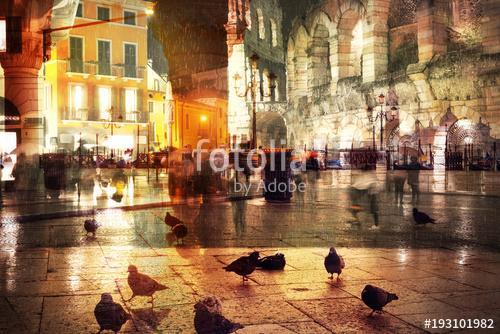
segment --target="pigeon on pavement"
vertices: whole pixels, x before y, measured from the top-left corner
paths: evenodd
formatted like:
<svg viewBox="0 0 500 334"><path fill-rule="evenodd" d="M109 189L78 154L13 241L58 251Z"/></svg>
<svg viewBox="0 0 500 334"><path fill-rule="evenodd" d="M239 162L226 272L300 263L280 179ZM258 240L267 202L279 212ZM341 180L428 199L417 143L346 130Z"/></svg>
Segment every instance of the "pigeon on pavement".
<svg viewBox="0 0 500 334"><path fill-rule="evenodd" d="M121 330L122 325L126 323L131 318L130 314L126 312L120 304L113 302L112 296L108 293L104 293L101 295L101 299L94 309L94 314L97 321L100 327L99 333L105 330L111 330L115 333Z"/></svg>
<svg viewBox="0 0 500 334"><path fill-rule="evenodd" d="M234 272L242 277L244 282L249 279L247 276L251 274L255 269L258 262L259 252L255 251L248 256L244 256L239 258L231 263L227 266L222 268L229 272Z"/></svg>
<svg viewBox="0 0 500 334"><path fill-rule="evenodd" d="M138 272L137 267L133 265L129 265L128 270L129 273L128 278L128 284L133 293L131 297L127 301L131 300L137 296L147 296L151 297L150 303L154 306L153 294L157 291L165 290L167 287L159 283L150 277L144 274Z"/></svg>
<svg viewBox="0 0 500 334"><path fill-rule="evenodd" d="M181 223L176 225L172 228L172 231L175 236L177 240L178 245L180 239L183 244L183 239L187 236L188 232L188 230L185 224Z"/></svg>
<svg viewBox="0 0 500 334"><path fill-rule="evenodd" d="M276 253L275 255L269 256L264 257L259 259L256 266L261 268L265 270L283 270L286 264L286 262L284 254L280 253Z"/></svg>
<svg viewBox="0 0 500 334"><path fill-rule="evenodd" d="M382 312L383 307L389 303L394 300L398 300L399 299L397 295L393 293L390 293L381 288L371 285L366 285L361 294L361 298L366 305L372 309L370 316L376 311L378 312Z"/></svg>
<svg viewBox="0 0 500 334"><path fill-rule="evenodd" d="M172 228L177 225L183 223L181 220L172 215L168 212L167 212L164 219L165 224L171 227Z"/></svg>
<svg viewBox="0 0 500 334"><path fill-rule="evenodd" d="M97 229L98 229L99 225L95 219L86 219L84 222L84 229L86 230L86 234L93 233L91 234L95 237Z"/></svg>
<svg viewBox="0 0 500 334"><path fill-rule="evenodd" d="M243 328L242 324L232 322L224 317L222 314L222 306L220 301L214 296L208 296L197 302L194 306L195 317L194 318L194 324L197 334L211 334L216 333L221 334L232 333L239 329Z"/></svg>
<svg viewBox="0 0 500 334"><path fill-rule="evenodd" d="M338 255L334 247L331 247L329 253L325 258L324 263L325 268L328 273L331 274L330 279L333 279L333 274L336 273L337 275L337 280L339 280L339 277L342 272L342 270L345 266L345 263L342 257L343 256Z"/></svg>
<svg viewBox="0 0 500 334"><path fill-rule="evenodd" d="M417 225L424 225L430 223L435 224L435 219L432 218L425 213L420 211L419 212L417 208L413 208L413 217Z"/></svg>

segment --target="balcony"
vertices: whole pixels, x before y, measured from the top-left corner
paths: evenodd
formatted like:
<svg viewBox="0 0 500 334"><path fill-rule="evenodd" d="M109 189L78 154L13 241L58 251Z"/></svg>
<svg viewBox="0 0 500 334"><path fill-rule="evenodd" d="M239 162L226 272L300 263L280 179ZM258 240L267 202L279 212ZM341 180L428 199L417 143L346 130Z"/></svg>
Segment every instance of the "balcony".
<svg viewBox="0 0 500 334"><path fill-rule="evenodd" d="M80 59L68 59L66 62L66 71L67 73L76 74L80 74L87 75L92 73L91 64Z"/></svg>
<svg viewBox="0 0 500 334"><path fill-rule="evenodd" d="M139 66L124 64L114 64L113 67L114 75L121 78L128 79L136 79L140 80L144 79L145 73L145 67L143 66Z"/></svg>
<svg viewBox="0 0 500 334"><path fill-rule="evenodd" d="M111 64L112 63L106 62L97 62L96 64L97 72L96 70L96 75L112 76L110 75L112 75Z"/></svg>
<svg viewBox="0 0 500 334"><path fill-rule="evenodd" d="M64 107L62 114L62 120L65 121L98 122L107 123L111 121L118 123L149 123L149 112L136 111L127 113L128 112L119 112L115 111L112 116L112 119L109 118L109 113L101 113L101 111L97 109L90 109L84 108L76 109L68 107Z"/></svg>
<svg viewBox="0 0 500 334"><path fill-rule="evenodd" d="M77 109L68 107L65 107L63 111L62 119L65 120L72 120L85 121L89 120L89 110L86 108L81 108Z"/></svg>

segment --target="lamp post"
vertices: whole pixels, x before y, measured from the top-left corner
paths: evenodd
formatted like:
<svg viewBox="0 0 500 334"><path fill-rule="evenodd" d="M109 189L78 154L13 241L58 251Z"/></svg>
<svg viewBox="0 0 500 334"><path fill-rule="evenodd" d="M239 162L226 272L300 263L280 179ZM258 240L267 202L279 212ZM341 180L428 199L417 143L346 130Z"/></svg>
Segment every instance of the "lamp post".
<svg viewBox="0 0 500 334"><path fill-rule="evenodd" d="M380 150L384 149L383 148L383 130L384 132L383 123L384 118L388 123L396 119L398 109L394 106L390 108L390 113L384 109L385 97L382 93L378 97L378 102L380 106L380 111L375 112L375 116L373 113L373 108L369 107L367 109L367 116L369 120L373 125L373 145L375 149L375 122L380 118ZM390 117L387 117L389 113Z"/></svg>
<svg viewBox="0 0 500 334"><path fill-rule="evenodd" d="M256 109L257 82L256 80L258 72L258 63L259 57L257 54L253 54L250 58L251 68L251 79L245 88L245 92L239 93L241 76L237 73L233 76L234 82L234 86L235 92L238 97L246 97L249 91L251 95L252 107L252 131L251 148L255 149L257 145L256 136L257 138ZM269 87L270 93L266 94L261 90L259 89L260 94L265 97L271 97L276 86L275 83L276 76L272 72L268 75L269 83Z"/></svg>

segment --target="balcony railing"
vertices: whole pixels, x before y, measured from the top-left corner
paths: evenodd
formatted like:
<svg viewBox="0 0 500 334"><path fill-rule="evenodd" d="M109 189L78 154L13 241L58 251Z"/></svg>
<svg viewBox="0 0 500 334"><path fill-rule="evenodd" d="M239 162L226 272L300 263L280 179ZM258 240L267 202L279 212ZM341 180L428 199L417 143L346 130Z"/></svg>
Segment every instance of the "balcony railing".
<svg viewBox="0 0 500 334"><path fill-rule="evenodd" d="M109 117L109 113L104 113L97 109L90 109L84 108L76 109L68 107L64 107L62 114L62 120L73 121L87 121L106 122L110 121ZM121 113L115 110L112 116L112 122L125 123L149 123L149 113L147 112L138 111L126 113L126 112Z"/></svg>
<svg viewBox="0 0 500 334"><path fill-rule="evenodd" d="M111 70L111 63L107 62L98 62L96 63L97 67L97 75L104 75L111 76L112 71Z"/></svg>
<svg viewBox="0 0 500 334"><path fill-rule="evenodd" d="M144 79L145 67L143 66L139 66L123 64L124 65L114 65L114 70L116 74L115 75L119 77L129 78Z"/></svg>
<svg viewBox="0 0 500 334"><path fill-rule="evenodd" d="M66 63L67 67L66 70L67 72L78 73L89 73L88 68L83 60L79 59L68 59Z"/></svg>
<svg viewBox="0 0 500 334"><path fill-rule="evenodd" d="M63 116L62 114L64 120L75 120L86 121L90 118L88 113L90 111L86 108L78 108L80 109L66 107L63 112Z"/></svg>

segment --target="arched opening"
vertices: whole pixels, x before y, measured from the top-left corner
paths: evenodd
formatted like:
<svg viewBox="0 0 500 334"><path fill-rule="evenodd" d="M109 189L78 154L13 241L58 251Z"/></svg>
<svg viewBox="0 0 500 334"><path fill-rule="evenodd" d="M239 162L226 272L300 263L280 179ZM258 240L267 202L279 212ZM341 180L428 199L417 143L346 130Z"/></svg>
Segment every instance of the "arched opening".
<svg viewBox="0 0 500 334"><path fill-rule="evenodd" d="M329 41L330 35L327 27L323 24L317 24L314 29L310 45L309 62L309 74L308 72L310 94L316 99L329 94L331 79L330 52L330 45Z"/></svg>
<svg viewBox="0 0 500 334"><path fill-rule="evenodd" d="M363 26L359 11L350 8L341 14L338 26L338 44L337 65L338 79L361 75L361 64L363 44Z"/></svg>
<svg viewBox="0 0 500 334"><path fill-rule="evenodd" d="M308 45L308 37L305 28L301 26L298 28L295 40L295 44L293 62L294 76L293 74L294 81L293 85L294 91L291 97L297 97L307 96L308 76L307 52L306 52Z"/></svg>
<svg viewBox="0 0 500 334"><path fill-rule="evenodd" d="M363 140L363 135L360 129L355 126L356 125L350 124L352 125L348 125L342 129L340 134L339 149L343 149L358 148L362 146Z"/></svg>
<svg viewBox="0 0 500 334"><path fill-rule="evenodd" d="M274 19L270 19L271 38L271 45L272 47L276 47L278 45L277 26L276 22Z"/></svg>
<svg viewBox="0 0 500 334"><path fill-rule="evenodd" d="M264 18L263 13L261 8L257 8L257 13L258 31L258 35L259 39L265 39L265 30Z"/></svg>
<svg viewBox="0 0 500 334"><path fill-rule="evenodd" d="M287 129L285 121L283 117L279 114L275 112L261 112L257 113L257 117L256 121L257 125L257 146L270 147L272 144L276 147L287 146Z"/></svg>
<svg viewBox="0 0 500 334"><path fill-rule="evenodd" d="M290 38L288 42L287 55L287 89L288 97L292 97L295 89L295 52L294 43L292 38Z"/></svg>

